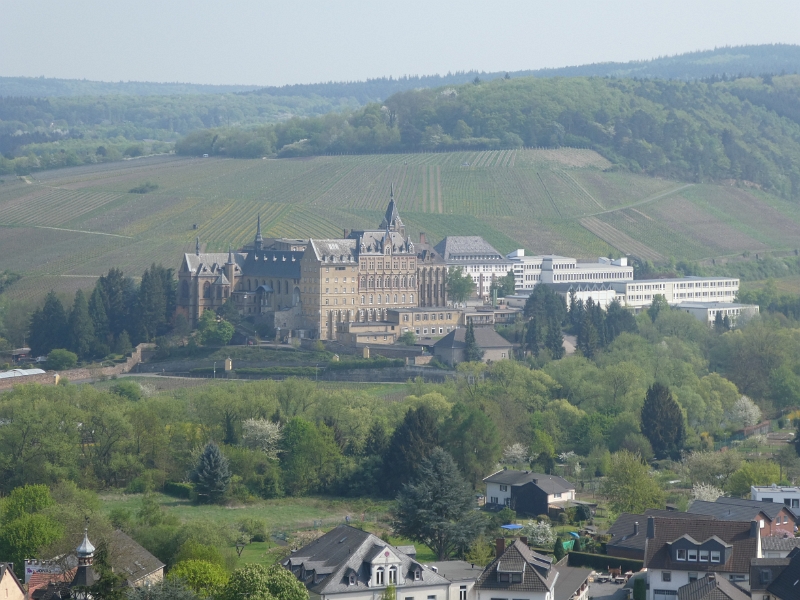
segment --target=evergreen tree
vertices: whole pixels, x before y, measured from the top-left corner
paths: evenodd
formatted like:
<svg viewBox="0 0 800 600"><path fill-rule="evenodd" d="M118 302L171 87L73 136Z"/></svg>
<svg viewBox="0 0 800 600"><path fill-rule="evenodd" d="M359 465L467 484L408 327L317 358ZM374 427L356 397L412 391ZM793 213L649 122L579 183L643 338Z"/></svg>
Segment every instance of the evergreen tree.
<svg viewBox="0 0 800 600"><path fill-rule="evenodd" d="M669 387L657 382L648 389L641 413L641 426L642 432L649 441L657 458L678 457L682 448L685 437L684 418L680 407L673 397Z"/></svg>
<svg viewBox="0 0 800 600"><path fill-rule="evenodd" d="M105 306L106 302L103 296L103 286L96 285L88 302L88 309L92 321L95 338L96 349L95 354L103 356L110 352L110 345L111 341L110 336L109 322L105 310Z"/></svg>
<svg viewBox="0 0 800 600"><path fill-rule="evenodd" d="M480 349L475 340L474 327L471 321L468 324L465 337L464 360L470 362L478 362L482 360L484 354L483 350Z"/></svg>
<svg viewBox="0 0 800 600"><path fill-rule="evenodd" d="M553 553L554 557L554 561L557 562L561 560L565 556L566 552L565 552L563 539L559 535L556 539L554 543L554 551Z"/></svg>
<svg viewBox="0 0 800 600"><path fill-rule="evenodd" d="M167 300L163 287L163 280L154 263L149 270L145 270L140 284L136 306L137 338L143 341L152 341L167 322L166 307Z"/></svg>
<svg viewBox="0 0 800 600"><path fill-rule="evenodd" d="M115 353L125 355L129 354L133 348L127 331L123 330L119 336L115 345L114 349Z"/></svg>
<svg viewBox="0 0 800 600"><path fill-rule="evenodd" d="M541 332L536 317L532 317L528 323L525 333L525 343L527 348L534 356L538 356L541 348Z"/></svg>
<svg viewBox="0 0 800 600"><path fill-rule="evenodd" d="M47 294L43 307L32 314L29 330L29 342L33 355L40 356L48 354L53 349L67 347L67 319L65 309L53 290Z"/></svg>
<svg viewBox="0 0 800 600"><path fill-rule="evenodd" d="M594 357L599 347L599 338L598 333L589 313L584 314L584 320L580 328L577 338L577 347L585 357L590 359Z"/></svg>
<svg viewBox="0 0 800 600"><path fill-rule="evenodd" d="M608 337L607 341L610 345L622 332L637 332L638 328L635 318L631 312L622 306L619 300L615 299L608 306L606 310L606 328Z"/></svg>
<svg viewBox="0 0 800 600"><path fill-rule="evenodd" d="M91 355L95 345L95 339L93 322L89 313L88 303L82 290L76 292L75 298L68 322L68 335L70 343L69 348L78 355L82 361Z"/></svg>
<svg viewBox="0 0 800 600"><path fill-rule="evenodd" d="M227 459L222 453L218 445L212 441L206 445L195 467L190 476L190 480L195 484L195 488L201 501L216 503L223 499L228 488L231 476Z"/></svg>
<svg viewBox="0 0 800 600"><path fill-rule="evenodd" d="M445 422L442 428L442 445L450 454L456 462L461 472L472 486L476 487L485 475L499 460L502 453L499 441L499 435L495 424L480 408L459 402L453 408L450 416Z"/></svg>
<svg viewBox="0 0 800 600"><path fill-rule="evenodd" d="M410 480L415 470L421 462L438 444L438 426L436 416L427 406L423 405L416 409L409 409L403 421L394 431L384 458L385 472L386 476L383 480L384 490L387 495L392 496L398 492L402 485Z"/></svg>
<svg viewBox="0 0 800 600"><path fill-rule="evenodd" d="M548 320L547 336L546 334L545 346L550 352L553 359L557 360L563 357L565 353L565 350L563 346L563 334L561 328L560 321L553 317Z"/></svg>

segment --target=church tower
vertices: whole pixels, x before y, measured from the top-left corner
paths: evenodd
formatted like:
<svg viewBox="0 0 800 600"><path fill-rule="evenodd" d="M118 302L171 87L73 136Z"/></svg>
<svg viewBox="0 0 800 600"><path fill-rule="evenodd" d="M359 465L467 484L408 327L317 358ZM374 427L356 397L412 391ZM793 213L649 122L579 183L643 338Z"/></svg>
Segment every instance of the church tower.
<svg viewBox="0 0 800 600"><path fill-rule="evenodd" d="M257 223L257 230L254 242L254 250L258 251L262 250L263 244L263 238L261 230L260 214L259 212Z"/></svg>
<svg viewBox="0 0 800 600"><path fill-rule="evenodd" d="M88 528L86 528L84 534L84 538L82 542L75 551L78 559L78 567L69 588L76 588L73 595L76 600L91 600L91 596L87 593L86 588L90 587L99 579L93 568L93 561L95 548L88 538Z"/></svg>
<svg viewBox="0 0 800 600"><path fill-rule="evenodd" d="M235 289L236 265L235 259L231 247L229 243L229 248L227 261L225 265L225 274L228 281L230 285L230 290L232 291Z"/></svg>
<svg viewBox="0 0 800 600"><path fill-rule="evenodd" d="M393 231L399 233L404 238L406 237L405 232L405 227L400 217L394 197L394 187L392 183L390 190L390 200L383 220L380 227L383 230Z"/></svg>

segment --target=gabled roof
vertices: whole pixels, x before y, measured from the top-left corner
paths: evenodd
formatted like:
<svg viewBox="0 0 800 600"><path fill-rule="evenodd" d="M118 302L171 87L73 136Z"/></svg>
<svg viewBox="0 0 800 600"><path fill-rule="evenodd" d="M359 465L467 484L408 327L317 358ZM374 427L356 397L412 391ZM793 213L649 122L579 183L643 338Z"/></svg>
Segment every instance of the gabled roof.
<svg viewBox="0 0 800 600"><path fill-rule="evenodd" d="M553 567L551 558L537 553L529 549L527 545L517 539L505 549L501 556L497 558L483 571L475 585L476 589L489 590L503 590L511 592L520 591L533 591L546 592L550 591L557 578L557 572ZM522 582L517 583L501 583L498 579L498 572L523 572Z"/></svg>
<svg viewBox="0 0 800 600"><path fill-rule="evenodd" d="M800 547L800 538L798 538L787 534L783 536L778 535L762 537L761 543L762 545L762 551L790 551L796 548Z"/></svg>
<svg viewBox="0 0 800 600"><path fill-rule="evenodd" d="M371 576L369 560L381 551L389 551L399 559L405 582L402 588L449 584L448 580L429 569L372 534L346 525L341 525L293 553L283 564L299 577L311 592L319 595L346 592L370 592L372 588L366 586ZM350 587L347 577L351 573L356 574L356 584ZM413 568L421 569L421 579L415 581L413 575Z"/></svg>
<svg viewBox="0 0 800 600"><path fill-rule="evenodd" d="M444 257L445 261L449 263L454 262L473 262L476 260L486 260L483 258L471 258L474 257L487 257L486 259L503 263L513 264L512 262L500 253L480 236L447 236L440 243L435 246L435 250Z"/></svg>
<svg viewBox="0 0 800 600"><path fill-rule="evenodd" d="M583 568L564 566L558 566L554 568L558 573L558 577L556 581L554 593L554 600L571 600L573 596L587 581L593 570Z"/></svg>
<svg viewBox="0 0 800 600"><path fill-rule="evenodd" d="M751 559L750 576L749 581L751 591L758 590L764 591L790 563L791 559L787 558L757 558ZM766 580L762 582L762 572L769 571L769 576Z"/></svg>
<svg viewBox="0 0 800 600"><path fill-rule="evenodd" d="M723 521L750 521L759 518L759 514L763 513L770 521L774 519L778 511L774 511L774 516L769 516L764 510L762 505L771 503L754 502L749 505L729 504L718 501L714 502L695 500L691 505L687 512L693 514L699 514L712 516L717 519ZM772 504L780 510L784 506Z"/></svg>
<svg viewBox="0 0 800 600"><path fill-rule="evenodd" d="M519 486L529 483L533 483L548 494L561 493L574 490L575 486L566 480L558 476L517 470L503 469L483 479L484 483L493 483L506 485Z"/></svg>
<svg viewBox="0 0 800 600"><path fill-rule="evenodd" d="M111 535L109 546L109 561L115 573L120 575L131 585L145 577L164 568L165 564L129 536L120 530L115 530Z"/></svg>
<svg viewBox="0 0 800 600"><path fill-rule="evenodd" d="M650 569L671 569L682 571L741 573L749 573L751 559L757 556L759 530L755 530L755 535L751 535L752 526L750 521L742 522L711 520L695 520L654 517L648 517L648 529L653 518L654 537L647 540L644 561L644 566ZM714 536L733 546L730 556L726 563L692 563L673 561L670 552L670 544L687 534L702 543Z"/></svg>
<svg viewBox="0 0 800 600"><path fill-rule="evenodd" d="M225 264L228 262L229 255L226 251L225 253L200 253L199 255L194 253L185 253L183 264L187 267L190 272L197 274L215 274L224 269ZM247 258L247 254L239 252L234 252L233 257L240 272Z"/></svg>
<svg viewBox="0 0 800 600"><path fill-rule="evenodd" d="M796 550L791 551L789 563L771 584L767 588L768 592L781 600L796 600L800 595L800 551Z"/></svg>
<svg viewBox="0 0 800 600"><path fill-rule="evenodd" d="M511 348L513 344L501 336L491 327L474 327L473 329L477 346L482 349L501 348ZM467 328L459 328L452 331L437 342L433 347L443 349L463 349L466 347L465 340Z"/></svg>
<svg viewBox="0 0 800 600"><path fill-rule="evenodd" d="M750 595L723 577L715 575L713 576L706 576L679 588L677 596L678 600L750 600Z"/></svg>
<svg viewBox="0 0 800 600"><path fill-rule="evenodd" d="M19 589L22 594L24 591L22 584L19 580L14 572L12 567L10 563L0 563L0 583L5 577L9 577Z"/></svg>
<svg viewBox="0 0 800 600"><path fill-rule="evenodd" d="M309 247L314 254L317 260L326 262L341 263L352 263L357 262L357 240L353 239L311 239L309 242Z"/></svg>
<svg viewBox="0 0 800 600"><path fill-rule="evenodd" d="M647 509L644 514L621 513L608 531L612 538L607 542L607 546L644 551L645 547L647 519L648 516L671 518L709 520L715 518L711 516L656 509ZM634 533L634 525L637 521L639 525L638 534Z"/></svg>
<svg viewBox="0 0 800 600"><path fill-rule="evenodd" d="M798 513L782 503L758 501L746 499L721 496L717 498L716 502L722 504L756 508L773 520L777 517L783 508L797 519Z"/></svg>

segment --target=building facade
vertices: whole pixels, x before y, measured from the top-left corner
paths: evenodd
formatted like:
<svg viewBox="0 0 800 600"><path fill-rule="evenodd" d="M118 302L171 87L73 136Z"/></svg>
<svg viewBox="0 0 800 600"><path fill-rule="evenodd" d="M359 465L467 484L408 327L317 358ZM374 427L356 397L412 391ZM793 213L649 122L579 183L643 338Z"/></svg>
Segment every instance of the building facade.
<svg viewBox="0 0 800 600"><path fill-rule="evenodd" d="M555 255L543 255L525 256L525 249L518 249L506 256L512 263L515 279L515 287L517 292L531 291L537 283L579 283L583 284L628 281L633 280L633 267L627 264L627 258L613 259L602 257L595 261L580 261L574 258Z"/></svg>
<svg viewBox="0 0 800 600"><path fill-rule="evenodd" d="M461 268L464 274L471 277L475 285L474 295L481 299L487 300L491 295L492 284L499 279L506 276L513 266L512 261L505 257L481 237L477 236L447 236L435 247L435 251L443 258L449 270Z"/></svg>

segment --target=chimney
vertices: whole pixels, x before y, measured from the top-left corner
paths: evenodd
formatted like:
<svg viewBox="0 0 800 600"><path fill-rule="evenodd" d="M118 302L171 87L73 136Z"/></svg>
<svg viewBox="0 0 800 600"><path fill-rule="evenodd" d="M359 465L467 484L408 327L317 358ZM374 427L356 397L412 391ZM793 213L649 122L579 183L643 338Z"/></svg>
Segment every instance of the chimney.
<svg viewBox="0 0 800 600"><path fill-rule="evenodd" d="M344 230L343 228L343 238L348 238L349 232L349 230L345 228Z"/></svg>
<svg viewBox="0 0 800 600"><path fill-rule="evenodd" d="M528 544L528 540L527 536L520 536L520 538L519 538L522 543L527 546Z"/></svg>
<svg viewBox="0 0 800 600"><path fill-rule="evenodd" d="M426 236L425 232L420 232L419 236L420 242L420 244L425 244L427 243Z"/></svg>
<svg viewBox="0 0 800 600"><path fill-rule="evenodd" d="M751 521L750 533L750 537L753 538L758 538L760 533L760 528L759 521L755 520Z"/></svg>
<svg viewBox="0 0 800 600"><path fill-rule="evenodd" d="M655 521L654 517L650 516L649 515L647 525L647 531L646 538L651 539L655 538Z"/></svg>
<svg viewBox="0 0 800 600"><path fill-rule="evenodd" d="M639 531L639 523L635 521L633 531L634 531L634 535L638 535Z"/></svg>
<svg viewBox="0 0 800 600"><path fill-rule="evenodd" d="M496 538L496 557L499 558L503 553L505 549L505 539L503 538Z"/></svg>

